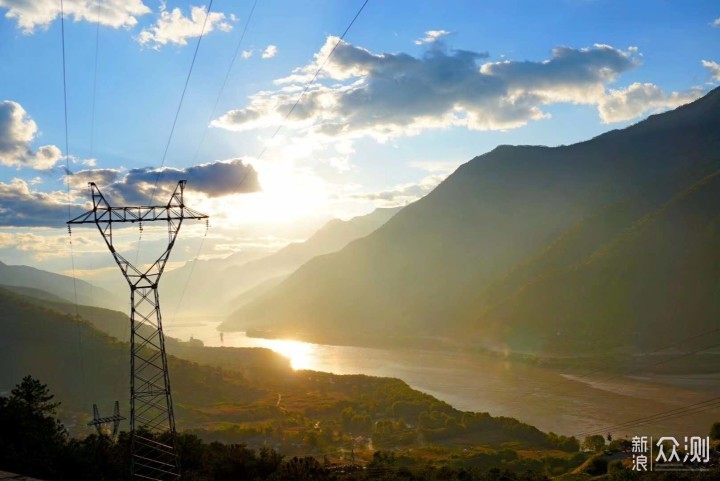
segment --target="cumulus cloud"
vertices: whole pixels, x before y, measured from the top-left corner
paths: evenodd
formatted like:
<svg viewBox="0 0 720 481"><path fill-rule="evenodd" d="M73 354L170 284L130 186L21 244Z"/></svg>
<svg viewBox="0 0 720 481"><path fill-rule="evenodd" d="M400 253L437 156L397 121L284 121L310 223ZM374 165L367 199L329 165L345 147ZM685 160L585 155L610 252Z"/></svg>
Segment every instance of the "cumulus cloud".
<svg viewBox="0 0 720 481"><path fill-rule="evenodd" d="M63 227L68 218L68 207L66 194L62 192L56 192L48 193L33 191L25 180L15 178L9 183L0 182L0 225L20 227L27 226L38 226Z"/></svg>
<svg viewBox="0 0 720 481"><path fill-rule="evenodd" d="M51 145L40 146L36 151L32 149L31 144L36 137L38 129L36 124L30 117L21 105L15 102L7 100L0 102L0 164L13 167L28 167L40 170L52 168L63 155L57 146Z"/></svg>
<svg viewBox="0 0 720 481"><path fill-rule="evenodd" d="M154 204L165 204L180 179L188 180L188 190L212 198L238 193L247 193L260 191L260 187L257 174L253 167L239 159L202 164L181 169L173 168L156 169L148 168L133 169L126 172L115 169L91 169L78 171L70 177L71 185L76 189L85 189L88 182L95 182L101 189L111 205L147 205L157 184Z"/></svg>
<svg viewBox="0 0 720 481"><path fill-rule="evenodd" d="M399 185L391 189L377 192L354 194L350 196L353 199L374 201L381 207L390 207L403 206L415 201L424 196L431 191L445 179L448 174L437 174L426 177L417 183L408 183Z"/></svg>
<svg viewBox="0 0 720 481"><path fill-rule="evenodd" d="M77 21L98 22L102 25L114 28L132 28L138 23L137 18L152 11L140 0L106 0L98 2L91 0L65 0L64 5L65 14ZM0 8L6 8L5 17L16 21L18 27L26 34L33 34L38 27L45 29L60 15L60 3L55 0L0 0Z"/></svg>
<svg viewBox="0 0 720 481"><path fill-rule="evenodd" d="M329 37L312 62L293 71L291 75L276 81L278 89L254 94L246 107L228 112L212 122L213 126L237 131L273 126L282 123L299 92L337 44L334 54L326 64L317 82L310 86L286 125L320 136L354 138L370 136L382 141L400 135L414 135L424 130L460 126L473 130L503 130L522 126L531 121L549 117L542 107L556 103L571 103L601 106L607 85L639 64L640 52L634 47L622 50L600 43L591 48L556 47L547 60L487 62L488 53L449 49L437 42L420 57L399 53L378 53Z"/></svg>
<svg viewBox="0 0 720 481"><path fill-rule="evenodd" d="M711 27L720 27L720 18L718 18L714 20L711 25L713 26Z"/></svg>
<svg viewBox="0 0 720 481"><path fill-rule="evenodd" d="M449 31L441 30L430 30L425 32L425 36L419 39L415 40L415 45L421 45L434 42L440 38L444 36L451 34Z"/></svg>
<svg viewBox="0 0 720 481"><path fill-rule="evenodd" d="M717 62L713 61L702 60L702 65L710 70L711 75L714 80L719 81L720 81L720 66Z"/></svg>
<svg viewBox="0 0 720 481"><path fill-rule="evenodd" d="M263 59L269 59L275 57L278 51L278 50L277 46L271 44L266 47L263 51L261 55L262 60Z"/></svg>
<svg viewBox="0 0 720 481"><path fill-rule="evenodd" d="M203 24L205 24L204 34L208 34L216 29L226 32L232 30L232 25L227 21L224 13L216 12L210 12L206 19L206 6L190 6L190 17L185 16L179 7L169 11L163 2L160 8L160 16L154 24L142 30L136 40L142 45L157 49L165 45L172 43L179 45L187 45L187 39L199 37L203 31Z"/></svg>
<svg viewBox="0 0 720 481"><path fill-rule="evenodd" d="M678 107L696 99L703 95L704 91L700 89L694 89L684 92L674 92L667 94L659 87L651 83L639 83L635 82L625 89L610 90L606 97L599 104L599 111L601 119L604 123L618 122L632 119L644 114Z"/></svg>
<svg viewBox="0 0 720 481"><path fill-rule="evenodd" d="M9 248L13 248L19 251L32 253L34 259L40 261L52 258L64 257L68 255L68 238L67 233L61 234L50 234L46 232L41 233L29 232L0 232L0 249ZM77 235L73 231L73 244L86 246L93 243L87 236Z"/></svg>
<svg viewBox="0 0 720 481"><path fill-rule="evenodd" d="M251 50L243 50L241 53L241 57L246 60L252 57L253 53L253 51Z"/></svg>

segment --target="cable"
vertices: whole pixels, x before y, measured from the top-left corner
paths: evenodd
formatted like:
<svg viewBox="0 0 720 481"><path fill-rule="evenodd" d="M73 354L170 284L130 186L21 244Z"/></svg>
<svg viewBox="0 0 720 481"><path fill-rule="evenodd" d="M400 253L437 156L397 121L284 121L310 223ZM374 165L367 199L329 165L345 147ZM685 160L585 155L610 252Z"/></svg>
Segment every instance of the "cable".
<svg viewBox="0 0 720 481"><path fill-rule="evenodd" d="M369 0L365 0L347 27L325 59L320 65L311 79L305 86L297 98L295 102L289 110L281 123L276 129L270 139L270 140L274 139L296 108L302 98L306 93L326 64L330 59L339 45L344 39L348 32L364 9ZM256 159L260 160L264 154L267 148L267 142Z"/></svg>
<svg viewBox="0 0 720 481"><path fill-rule="evenodd" d="M181 109L187 90L191 76L198 53L202 38L203 38L207 22L212 8L213 0L210 1L206 10L206 14L196 46L184 85L168 138L165 147L161 162L155 179L153 188L148 205L152 205L156 194L159 181L162 174L162 169L165 164L167 155L174 133ZM135 259L135 264L138 264L139 255L142 239L142 229L139 236Z"/></svg>
<svg viewBox="0 0 720 481"><path fill-rule="evenodd" d="M692 404L681 408L677 408L652 415L639 418L622 423L601 428L578 433L573 436L578 437L599 433L603 433L622 428L632 427L638 425L646 424L650 422L675 418L706 411L720 406L720 396Z"/></svg>
<svg viewBox="0 0 720 481"><path fill-rule="evenodd" d="M190 165L193 165L197 159L202 146L206 137L210 124L214 117L218 105L227 83L230 75L239 53L248 28L248 26L253 16L258 0L255 0L245 23L233 56L227 70L219 91L212 108L200 141Z"/></svg>
<svg viewBox="0 0 720 481"><path fill-rule="evenodd" d="M208 19L212 8L213 0L210 0L209 4L207 8L205 17L192 59L182 92L169 135L155 181L149 204L147 205L152 205L156 192L159 179L162 173L162 169L164 166L169 148L173 137L174 132L184 99L189 83L189 82L205 30Z"/></svg>
<svg viewBox="0 0 720 481"><path fill-rule="evenodd" d="M91 124L89 156L92 160L94 153L94 142L95 126L97 81L98 61L99 47L100 13L100 5L99 1L96 1L97 18L96 19L95 46L94 67L91 114Z"/></svg>
<svg viewBox="0 0 720 481"><path fill-rule="evenodd" d="M68 119L67 87L66 72L65 36L64 17L64 1L60 0L61 18L61 36L62 58L63 95L64 113L64 128L66 171L67 194L68 208L68 220L72 219L71 212L71 189L70 182L71 172L69 166L69 161L70 157L69 150ZM79 359L85 402L87 402L87 387L85 377L84 359L82 345L82 327L79 314L78 305L77 282L75 272L74 249L71 230L68 225L68 231L74 294L74 304L75 316L77 324L78 346Z"/></svg>
<svg viewBox="0 0 720 481"><path fill-rule="evenodd" d="M233 67L235 63L250 22L253 16L258 0L255 0L243 28L241 35L219 91L212 108L205 128L191 163L192 166L197 159L202 146L208 132L210 123L214 117L215 112L225 88ZM207 228L205 234L201 240L197 253L194 259L182 290L173 318L176 316L177 312L180 308L183 299L196 265L199 259L207 234ZM241 181L241 184L246 179L247 173Z"/></svg>
<svg viewBox="0 0 720 481"><path fill-rule="evenodd" d="M303 97L329 60L339 45L343 40L370 0L365 0L340 37L333 48L315 72L313 76L298 96L295 102L285 116L282 122L277 128L269 140L271 140L277 135L285 123L289 118ZM201 243L197 255L193 263L184 288L178 303L178 309L181 304L191 276L200 254L200 250L204 242L204 237ZM247 171L233 193L237 193L249 175L249 171ZM267 143L260 153L255 160L260 160L264 154L267 148Z"/></svg>

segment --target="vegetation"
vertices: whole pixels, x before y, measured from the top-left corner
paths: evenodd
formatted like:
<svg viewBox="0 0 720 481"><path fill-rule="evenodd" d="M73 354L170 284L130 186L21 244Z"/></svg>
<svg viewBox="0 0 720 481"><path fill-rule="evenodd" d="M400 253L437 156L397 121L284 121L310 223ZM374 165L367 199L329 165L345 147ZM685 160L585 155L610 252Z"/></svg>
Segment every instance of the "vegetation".
<svg viewBox="0 0 720 481"><path fill-rule="evenodd" d="M498 448L507 443L522 449L578 451L578 440L541 431L515 419L461 411L431 396L412 389L401 380L357 375L341 376L318 372L292 370L284 359L265 349L210 348L172 341L169 346L170 352L205 362L201 364L170 355L169 359L178 425L206 441L246 444L251 447L271 446L289 455L322 455L354 450L359 459L369 459L375 449L413 449L429 444L454 449L464 449L479 445ZM102 411L111 407L116 399L123 400L127 384L128 346L98 331L87 321L59 311L58 305L22 296L0 289L0 305L4 318L0 326L0 363L8 367L0 371L0 390L29 372L43 379L52 379L51 388L65 402L58 409L72 435L86 434L91 404L97 403ZM83 309L80 313L113 319L107 311ZM128 405L122 401L121 412L128 413Z"/></svg>
<svg viewBox="0 0 720 481"><path fill-rule="evenodd" d="M587 459L583 453L531 452L506 448L499 450L486 449L458 450L430 446L413 453L409 450L376 450L363 465L351 458L335 459L325 456L321 460L311 456L295 456L287 458L273 448L263 447L255 450L244 445L204 441L195 434L184 432L175 437L183 473L183 481L233 481L240 480L307 481L415 480L420 481L546 481L555 476L568 481L588 476L608 474L606 481L632 481L641 479L616 460L610 464L600 454ZM27 375L11 392L10 397L0 397L0 469L51 480L98 481L129 481L130 436L124 431L115 444L106 436L92 434L80 439L70 437L62 423L55 416L55 409L59 406L47 386ZM716 471L701 474L671 473L641 478L650 481L710 481L720 473ZM586 476L579 478L568 477L574 468ZM157 439L167 443L167 435L159 435Z"/></svg>

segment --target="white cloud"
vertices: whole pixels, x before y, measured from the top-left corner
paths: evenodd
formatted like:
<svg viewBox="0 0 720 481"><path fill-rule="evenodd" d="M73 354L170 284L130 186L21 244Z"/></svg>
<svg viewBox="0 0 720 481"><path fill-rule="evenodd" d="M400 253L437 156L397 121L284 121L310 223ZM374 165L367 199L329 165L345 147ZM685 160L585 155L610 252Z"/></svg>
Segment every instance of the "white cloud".
<svg viewBox="0 0 720 481"><path fill-rule="evenodd" d="M702 65L710 70L711 75L715 81L720 81L720 66L717 62L713 61L702 60Z"/></svg>
<svg viewBox="0 0 720 481"><path fill-rule="evenodd" d="M277 46L271 44L266 47L262 53L261 56L262 59L269 59L275 57L278 51L278 50Z"/></svg>
<svg viewBox="0 0 720 481"><path fill-rule="evenodd" d="M720 27L720 18L718 18L714 20L711 25L713 26L711 27Z"/></svg>
<svg viewBox="0 0 720 481"><path fill-rule="evenodd" d="M52 168L62 157L60 149L54 145L48 145L42 146L35 150L30 147L36 137L38 129L36 124L30 117L21 105L15 102L7 100L0 102L0 164L12 167L28 167L40 170Z"/></svg>
<svg viewBox="0 0 720 481"><path fill-rule="evenodd" d="M251 50L243 50L241 53L241 57L246 60L252 57L253 53L253 51Z"/></svg>
<svg viewBox="0 0 720 481"><path fill-rule="evenodd" d="M391 189L378 192L355 194L350 195L351 199L372 201L379 207L394 207L406 205L419 199L429 193L447 177L449 173L437 174L426 177L416 183L408 183L398 185Z"/></svg>
<svg viewBox="0 0 720 481"><path fill-rule="evenodd" d="M531 121L549 117L542 107L556 103L573 103L599 106L604 100L606 86L639 64L640 53L634 48L623 51L606 45L578 49L563 47L553 49L550 59L539 61L480 62L489 54L462 50L452 51L439 44L419 57L401 53L376 53L341 41L315 83L308 90L287 122L284 117L296 100L298 93L339 41L338 37L330 37L309 64L294 70L291 75L276 81L278 90L257 92L246 107L228 112L212 122L213 126L237 131L281 125L303 131L306 136L353 139L366 136L382 141L401 135L415 135L424 130L460 126L473 130L503 130L519 127Z"/></svg>
<svg viewBox="0 0 720 481"><path fill-rule="evenodd" d="M152 11L140 0L107 0L100 2L89 0L65 0L64 7L66 16L71 17L76 21L98 22L102 25L114 28L132 28L138 23L137 18ZM0 0L0 6L7 9L5 17L16 21L19 28L26 34L33 34L38 27L45 29L60 15L60 3L56 0Z"/></svg>
<svg viewBox="0 0 720 481"><path fill-rule="evenodd" d="M187 39L199 37L205 24L204 34L208 34L216 29L225 32L232 30L232 25L227 21L224 13L216 12L210 12L206 19L206 6L190 6L190 17L185 16L180 8L174 8L171 12L167 10L166 5L162 2L160 10L160 16L154 24L142 30L136 39L142 46L149 46L156 49L168 44L187 45Z"/></svg>
<svg viewBox="0 0 720 481"><path fill-rule="evenodd" d="M436 42L441 37L449 35L451 32L443 30L430 30L425 32L425 37L415 40L415 45L419 45Z"/></svg>
<svg viewBox="0 0 720 481"><path fill-rule="evenodd" d="M601 119L605 123L609 123L629 120L644 114L674 108L692 101L703 95L704 91L700 89L694 89L684 92L674 92L667 94L659 87L651 83L639 83L635 82L625 89L610 90L604 99L600 102L598 107Z"/></svg>

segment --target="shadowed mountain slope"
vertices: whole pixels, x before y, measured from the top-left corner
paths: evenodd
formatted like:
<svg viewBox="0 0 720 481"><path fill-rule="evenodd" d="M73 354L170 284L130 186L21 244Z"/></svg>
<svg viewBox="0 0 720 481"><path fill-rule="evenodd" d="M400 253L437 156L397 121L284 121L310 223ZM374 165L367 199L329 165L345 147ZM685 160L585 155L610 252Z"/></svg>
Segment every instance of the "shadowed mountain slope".
<svg viewBox="0 0 720 481"><path fill-rule="evenodd" d="M617 237L646 223L646 215L658 222L657 234L692 228L710 232L719 206L710 194L701 201L685 194L686 189L709 189L720 158L720 88L677 110L653 116L627 129L612 131L585 142L552 148L532 146L502 146L465 164L427 196L404 209L374 233L347 246L339 252L311 260L275 288L239 309L221 327L226 330L256 328L318 340L347 343L398 338L447 337L466 344L507 343L518 349L550 349L547 333L557 334L556 319L567 318L566 327L597 307L611 277L638 294L660 255L672 256L674 264L691 270L698 264L683 264L680 251L663 248L661 238L646 234L633 249L646 252L636 277L628 277L620 270L629 260L620 255L602 271L577 278L574 293L559 287L521 302L517 290L595 255L594 259L618 243ZM641 312L656 313L661 309L650 296L641 296L631 311L598 314L583 320L597 332L607 332L618 320ZM586 332L573 341L576 350L584 347L592 335ZM635 341L618 333L611 345L624 345ZM649 318L632 324L644 329L654 321ZM677 214L669 216L666 203L677 205ZM706 274L687 272L688 278L707 279ZM697 308L708 314L715 308L703 305ZM693 217L692 208L701 208L704 214ZM576 306L570 311L567 296L571 296ZM510 331L498 328L508 321ZM709 241L696 241L706 247Z"/></svg>

